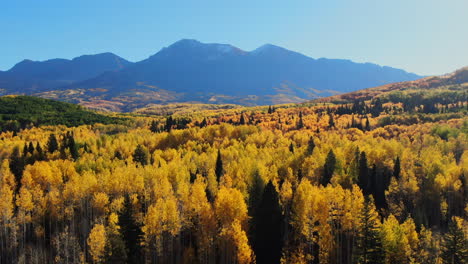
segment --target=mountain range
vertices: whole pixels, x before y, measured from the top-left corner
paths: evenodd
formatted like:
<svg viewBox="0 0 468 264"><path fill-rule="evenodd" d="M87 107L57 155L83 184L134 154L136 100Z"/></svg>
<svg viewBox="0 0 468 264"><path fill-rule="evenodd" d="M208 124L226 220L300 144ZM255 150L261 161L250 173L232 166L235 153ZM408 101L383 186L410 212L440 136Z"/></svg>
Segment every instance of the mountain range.
<svg viewBox="0 0 468 264"><path fill-rule="evenodd" d="M17 64L8 71L0 72L0 94L25 94L77 103L96 109L118 111L130 111L149 104L161 104L181 102L212 103L218 104L231 103L245 105L254 105L302 102L308 100L398 82L415 80L422 77L402 70L370 63L356 63L348 60L332 59L314 59L278 46L267 44L249 52L227 44L208 44L193 40L185 39L172 44L146 59L135 63L130 62L112 53L80 56L72 60L54 59L40 62L25 60Z"/></svg>

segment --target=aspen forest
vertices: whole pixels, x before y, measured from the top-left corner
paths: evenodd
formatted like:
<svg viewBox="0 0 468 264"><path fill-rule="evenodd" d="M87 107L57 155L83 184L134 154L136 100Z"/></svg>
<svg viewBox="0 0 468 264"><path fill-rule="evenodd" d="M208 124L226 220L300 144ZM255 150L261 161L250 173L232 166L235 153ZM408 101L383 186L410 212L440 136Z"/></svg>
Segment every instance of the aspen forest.
<svg viewBox="0 0 468 264"><path fill-rule="evenodd" d="M122 263L269 264L398 263L441 264L468 263L468 150L468 107L466 87L454 85L436 89L423 93L416 89L293 104L267 106L218 108L179 113L158 113L157 109L146 108L130 113L97 113L75 106L57 116L41 114L42 107L50 112L48 100L37 102L28 97L7 97L11 101L20 100L23 108L0 107L0 263Z"/></svg>

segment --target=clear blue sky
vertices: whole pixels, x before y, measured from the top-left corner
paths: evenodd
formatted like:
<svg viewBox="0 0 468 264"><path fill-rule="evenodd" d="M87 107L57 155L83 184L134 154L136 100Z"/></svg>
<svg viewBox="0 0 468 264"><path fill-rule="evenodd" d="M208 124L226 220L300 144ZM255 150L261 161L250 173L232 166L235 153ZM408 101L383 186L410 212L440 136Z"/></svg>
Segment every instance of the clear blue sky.
<svg viewBox="0 0 468 264"><path fill-rule="evenodd" d="M181 38L192 38L205 42L228 43L245 50L252 50L265 43L270 43L303 53L314 58L324 57L350 59L357 62L370 62L400 68L423 75L443 74L468 65L468 0L309 0L249 0L195 0L191 1L177 0L160 1L156 0L12 0L0 2L0 70L7 70L22 59L43 60L53 58L71 58L84 54L92 54L110 51L131 61L142 60Z"/></svg>

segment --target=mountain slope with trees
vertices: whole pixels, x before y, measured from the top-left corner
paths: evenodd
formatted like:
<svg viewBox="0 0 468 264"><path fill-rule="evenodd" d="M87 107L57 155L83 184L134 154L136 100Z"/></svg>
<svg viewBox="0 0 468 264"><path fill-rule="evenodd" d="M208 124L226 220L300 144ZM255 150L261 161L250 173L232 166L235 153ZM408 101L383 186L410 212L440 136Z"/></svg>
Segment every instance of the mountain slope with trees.
<svg viewBox="0 0 468 264"><path fill-rule="evenodd" d="M468 228L468 102L458 96L422 105L418 93L407 92L404 102L383 101L385 93L347 101L248 107L205 108L197 113L171 111L172 115L144 113L128 115L132 122L100 125L29 127L18 132L8 131L0 133L0 262L5 263L201 263L205 264L300 263L392 263L413 264L466 263ZM417 90L429 94L438 87Z"/></svg>

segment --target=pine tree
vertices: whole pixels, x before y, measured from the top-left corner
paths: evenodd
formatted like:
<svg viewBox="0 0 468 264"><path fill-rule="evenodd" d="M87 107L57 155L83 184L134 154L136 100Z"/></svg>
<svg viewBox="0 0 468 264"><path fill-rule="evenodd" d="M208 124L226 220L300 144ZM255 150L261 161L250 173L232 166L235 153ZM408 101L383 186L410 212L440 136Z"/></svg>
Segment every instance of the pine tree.
<svg viewBox="0 0 468 264"><path fill-rule="evenodd" d="M127 250L127 263L134 264L143 263L142 254L142 248L141 244L143 237L143 233L140 226L134 218L134 210L129 195L125 196L124 205L123 209L119 215L119 223L123 240L124 240L125 246Z"/></svg>
<svg viewBox="0 0 468 264"><path fill-rule="evenodd" d="M374 264L383 263L384 253L380 236L380 230L379 232L380 225L379 216L375 209L374 202L371 196L367 196L365 199L363 208L359 217L359 231L356 238L356 244L354 258L354 263L365 264Z"/></svg>
<svg viewBox="0 0 468 264"><path fill-rule="evenodd" d="M159 131L158 123L157 122L153 120L151 123L150 127L150 131L154 133L160 132Z"/></svg>
<svg viewBox="0 0 468 264"><path fill-rule="evenodd" d="M468 243L467 234L465 234L462 225L462 219L454 217L449 225L449 229L445 236L442 254L443 263L450 264L463 264L468 263Z"/></svg>
<svg viewBox="0 0 468 264"><path fill-rule="evenodd" d="M219 184L221 178L224 174L224 171L222 158L220 150L218 148L217 160L216 158L215 172L216 178Z"/></svg>
<svg viewBox="0 0 468 264"><path fill-rule="evenodd" d="M39 142L37 142L36 147L37 157L36 155L36 160L41 161L45 160L45 154Z"/></svg>
<svg viewBox="0 0 468 264"><path fill-rule="evenodd" d="M299 120L297 125L297 129L302 129L304 126L303 120L303 116L302 112L303 111L299 112Z"/></svg>
<svg viewBox="0 0 468 264"><path fill-rule="evenodd" d="M143 146L139 145L138 145L133 154L133 161L136 162L140 163L143 167L144 166L148 164L148 156L149 156L148 152Z"/></svg>
<svg viewBox="0 0 468 264"><path fill-rule="evenodd" d="M400 159L401 158L397 157L394 162L393 172L393 176L398 180L399 179L401 170Z"/></svg>
<svg viewBox="0 0 468 264"><path fill-rule="evenodd" d="M200 128L206 127L207 125L207 121L205 117L200 124Z"/></svg>
<svg viewBox="0 0 468 264"><path fill-rule="evenodd" d="M242 113L241 115L239 124L241 125L245 125L246 124L244 115Z"/></svg>
<svg viewBox="0 0 468 264"><path fill-rule="evenodd" d="M292 153L294 153L294 144L291 142L289 146L289 151Z"/></svg>
<svg viewBox="0 0 468 264"><path fill-rule="evenodd" d="M321 180L321 184L324 186L325 186L330 183L332 177L335 170L336 162L336 157L333 151L334 150L330 150L327 155L326 160L324 165L324 169L323 176Z"/></svg>
<svg viewBox="0 0 468 264"><path fill-rule="evenodd" d="M335 123L334 121L333 114L329 113L329 127L330 129L334 127L335 127Z"/></svg>
<svg viewBox="0 0 468 264"><path fill-rule="evenodd" d="M174 121L172 117L173 116L169 116L166 120L165 130L166 132L170 132L172 129L173 124L174 126Z"/></svg>
<svg viewBox="0 0 468 264"><path fill-rule="evenodd" d="M283 244L282 233L283 220L284 221L281 208L279 202L279 196L271 180L266 186L264 190L260 204L256 211L254 223L255 225L255 231L253 247L256 257L256 263L261 264L273 264L280 263Z"/></svg>
<svg viewBox="0 0 468 264"><path fill-rule="evenodd" d="M311 136L308 142L307 151L306 150L307 155L312 155L313 151L315 147L315 143L313 137Z"/></svg>
<svg viewBox="0 0 468 264"><path fill-rule="evenodd" d="M17 184L17 190L19 190L21 185L21 180L23 173L25 165L24 157L21 156L20 151L18 146L16 146L13 150L10 156L10 160L9 165L11 173L12 172L15 177L15 181Z"/></svg>
<svg viewBox="0 0 468 264"><path fill-rule="evenodd" d="M55 135L56 134L50 134L49 137L47 144L47 149L49 153L52 153L58 150L59 147L57 139Z"/></svg>
<svg viewBox="0 0 468 264"><path fill-rule="evenodd" d="M70 134L69 133L67 142L71 157L76 161L79 157L78 148L75 142L74 138L72 134Z"/></svg>
<svg viewBox="0 0 468 264"><path fill-rule="evenodd" d="M367 161L366 153L363 151L360 156L359 163L359 165L358 184L362 191L363 191L364 195L368 195L369 193L369 171Z"/></svg>
<svg viewBox="0 0 468 264"><path fill-rule="evenodd" d="M35 149L33 144L34 143L30 142L28 148L28 152L32 155L33 154Z"/></svg>

